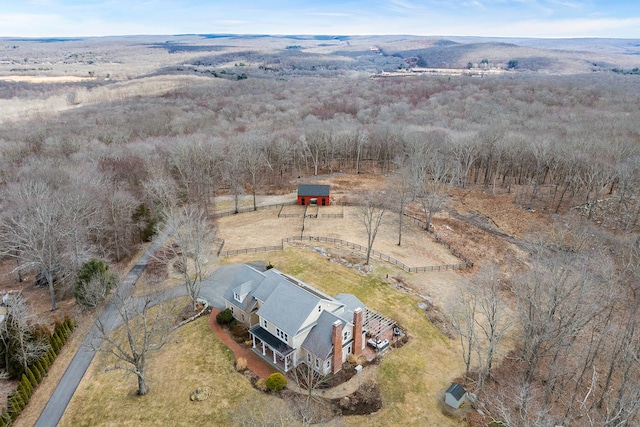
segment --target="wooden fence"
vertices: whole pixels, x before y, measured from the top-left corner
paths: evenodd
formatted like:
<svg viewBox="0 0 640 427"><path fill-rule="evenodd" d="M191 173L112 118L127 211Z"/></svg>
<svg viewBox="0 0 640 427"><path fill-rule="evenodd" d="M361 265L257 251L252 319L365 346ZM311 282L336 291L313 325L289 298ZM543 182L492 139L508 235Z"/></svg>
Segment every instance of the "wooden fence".
<svg viewBox="0 0 640 427"><path fill-rule="evenodd" d="M237 214L250 212L271 209L275 209L280 208L280 213L285 206L294 205L298 202L295 201L290 202L277 204L257 206L254 210L253 206L243 208L239 208L237 211L233 210L218 212L216 212L212 215L215 217L222 217L229 216Z"/></svg>
<svg viewBox="0 0 640 427"><path fill-rule="evenodd" d="M397 266L408 272L444 271L449 270L455 270L467 268L467 264L453 264L433 266L417 267L410 267L398 260L380 252L372 249L370 254L372 255ZM310 241L323 242L337 244L364 252L367 252L367 247L351 242L336 238L313 236L296 236L282 239L282 242L301 241Z"/></svg>
<svg viewBox="0 0 640 427"><path fill-rule="evenodd" d="M465 264L465 268L472 268L474 264L467 258L461 253L451 245L445 241L434 232L426 229L426 221L408 214L404 212L404 216L410 219L410 220L418 225L436 240L436 242L442 245L448 249L454 256L463 260Z"/></svg>
<svg viewBox="0 0 640 427"><path fill-rule="evenodd" d="M458 270L473 267L473 263L456 249L433 232L425 229L426 225L426 221L405 213L403 215L418 225L432 236L436 242L444 246L455 256L465 262L463 263L434 266L411 267L394 258L372 249L371 255L397 266L410 273L415 272ZM283 238L280 245L274 246L267 246L226 251L222 251L225 243L223 239L216 238L216 243L220 243L217 255L223 257L244 254L283 250L285 242L296 241L313 241L331 243L337 244L361 251L366 253L367 249L365 246L335 238L311 236L301 236L287 238ZM256 210L275 209L279 208L278 217L287 218L303 218L302 233L304 232L304 219L307 215L295 214L281 214L285 206L296 205L296 201L286 203L258 206ZM242 209L217 213L213 215L220 217L254 211L253 207ZM342 218L344 214L320 214L325 218ZM355 204L347 202L334 203L346 206L356 206Z"/></svg>
<svg viewBox="0 0 640 427"><path fill-rule="evenodd" d="M268 246L253 248L248 248L221 252L219 255L223 257L236 255L240 254L261 253L259 252L277 251L285 249L282 244L278 246Z"/></svg>

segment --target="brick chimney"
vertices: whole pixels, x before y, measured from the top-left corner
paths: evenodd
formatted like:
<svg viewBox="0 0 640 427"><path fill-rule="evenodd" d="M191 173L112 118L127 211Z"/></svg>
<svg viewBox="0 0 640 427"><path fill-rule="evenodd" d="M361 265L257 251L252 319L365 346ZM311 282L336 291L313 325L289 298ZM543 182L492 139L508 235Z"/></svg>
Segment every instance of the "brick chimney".
<svg viewBox="0 0 640 427"><path fill-rule="evenodd" d="M340 320L336 320L333 324L332 335L333 352L332 363L332 371L334 374L341 370L342 366L342 323Z"/></svg>
<svg viewBox="0 0 640 427"><path fill-rule="evenodd" d="M363 313L362 309L358 307L354 310L353 323L353 355L357 357L362 353L363 345L363 339L362 335L363 327Z"/></svg>

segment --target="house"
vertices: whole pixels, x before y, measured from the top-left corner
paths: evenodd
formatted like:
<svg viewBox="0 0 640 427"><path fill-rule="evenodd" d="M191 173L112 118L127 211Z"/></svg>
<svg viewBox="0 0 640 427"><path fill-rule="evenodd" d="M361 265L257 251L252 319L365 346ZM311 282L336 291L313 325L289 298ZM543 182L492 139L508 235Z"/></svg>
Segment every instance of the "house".
<svg viewBox="0 0 640 427"><path fill-rule="evenodd" d="M330 206L330 185L308 184L298 184L298 205L313 205Z"/></svg>
<svg viewBox="0 0 640 427"><path fill-rule="evenodd" d="M456 409L460 407L464 400L467 393L463 386L457 383L452 383L450 387L446 390L445 395L445 403L450 406Z"/></svg>
<svg viewBox="0 0 640 427"><path fill-rule="evenodd" d="M363 326L365 306L358 298L350 294L340 294L334 298L293 277L274 269L270 269L262 272L244 263L229 280L229 286L223 297L227 308L231 310L235 319L246 324L249 328L253 349L267 359L275 366L285 372L301 363L305 363L323 375L340 371L349 354L360 355L365 347L365 337L366 331Z"/></svg>

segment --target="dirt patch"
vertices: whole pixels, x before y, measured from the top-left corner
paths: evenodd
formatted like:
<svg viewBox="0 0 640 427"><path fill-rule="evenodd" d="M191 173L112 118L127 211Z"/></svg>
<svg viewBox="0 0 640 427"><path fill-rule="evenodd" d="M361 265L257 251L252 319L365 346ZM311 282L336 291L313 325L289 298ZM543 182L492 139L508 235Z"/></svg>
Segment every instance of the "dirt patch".
<svg viewBox="0 0 640 427"><path fill-rule="evenodd" d="M366 415L374 413L382 408L382 402L379 385L376 381L370 380L360 385L356 392L348 396L338 399L331 400L339 415Z"/></svg>

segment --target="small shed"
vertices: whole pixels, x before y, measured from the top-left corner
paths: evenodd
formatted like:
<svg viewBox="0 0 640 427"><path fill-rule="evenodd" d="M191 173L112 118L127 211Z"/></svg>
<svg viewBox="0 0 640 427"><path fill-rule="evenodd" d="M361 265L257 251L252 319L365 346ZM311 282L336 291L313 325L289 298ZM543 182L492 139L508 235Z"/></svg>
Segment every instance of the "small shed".
<svg viewBox="0 0 640 427"><path fill-rule="evenodd" d="M450 387L446 390L445 395L445 403L453 408L458 409L464 401L465 397L467 393L463 386L458 383L452 383Z"/></svg>
<svg viewBox="0 0 640 427"><path fill-rule="evenodd" d="M310 184L298 184L298 205L313 205L330 206L330 185Z"/></svg>

